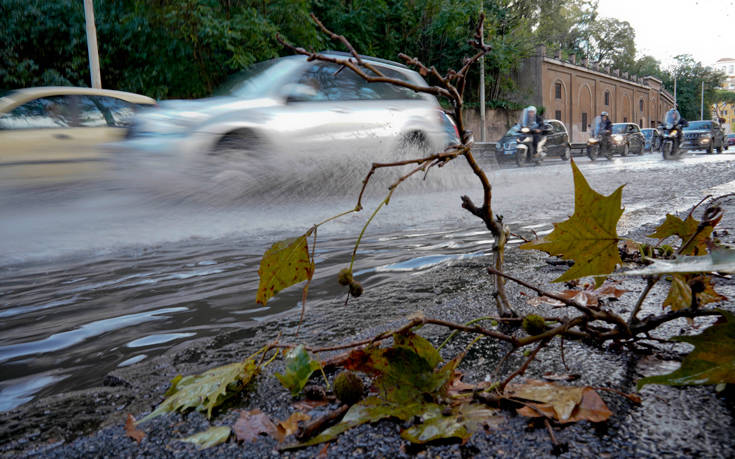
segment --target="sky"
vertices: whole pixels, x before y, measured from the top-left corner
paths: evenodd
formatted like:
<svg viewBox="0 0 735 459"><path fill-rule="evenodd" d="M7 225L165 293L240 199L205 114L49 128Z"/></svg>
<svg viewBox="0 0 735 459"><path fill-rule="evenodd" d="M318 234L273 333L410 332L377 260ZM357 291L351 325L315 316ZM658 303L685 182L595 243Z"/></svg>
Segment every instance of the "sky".
<svg viewBox="0 0 735 459"><path fill-rule="evenodd" d="M680 54L690 54L705 66L711 66L720 58L735 58L735 0L599 0L598 11L600 17L611 17L624 21L628 21L635 30L636 35L635 40L638 57L645 55L651 55L661 62L664 68L673 64L673 57Z"/></svg>

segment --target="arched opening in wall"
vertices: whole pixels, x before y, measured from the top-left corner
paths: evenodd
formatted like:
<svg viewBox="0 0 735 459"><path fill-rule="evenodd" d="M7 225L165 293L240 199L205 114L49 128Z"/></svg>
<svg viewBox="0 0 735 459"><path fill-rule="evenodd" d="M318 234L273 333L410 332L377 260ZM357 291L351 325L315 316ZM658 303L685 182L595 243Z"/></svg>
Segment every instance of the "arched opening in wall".
<svg viewBox="0 0 735 459"><path fill-rule="evenodd" d="M566 86L562 80L556 80L552 85L550 89L549 99L550 103L546 113L544 117L548 119L551 118L562 121L566 125L568 125L568 94Z"/></svg>
<svg viewBox="0 0 735 459"><path fill-rule="evenodd" d="M622 122L628 122L631 118L632 120L631 105L630 96L626 95L624 97L623 95L622 105L622 109L621 114L622 118Z"/></svg>
<svg viewBox="0 0 735 459"><path fill-rule="evenodd" d="M578 108L576 112L577 113L575 122L579 127L579 132L583 133L587 133L590 131L591 121L594 117L592 99L592 92L590 88L586 83L579 88L579 98L577 106Z"/></svg>
<svg viewBox="0 0 735 459"><path fill-rule="evenodd" d="M646 117L647 119L645 101L643 98L640 98L639 101L638 123L640 127L645 127L644 120Z"/></svg>
<svg viewBox="0 0 735 459"><path fill-rule="evenodd" d="M611 106L610 105L610 91L608 91L606 90L604 94L604 105L607 107Z"/></svg>

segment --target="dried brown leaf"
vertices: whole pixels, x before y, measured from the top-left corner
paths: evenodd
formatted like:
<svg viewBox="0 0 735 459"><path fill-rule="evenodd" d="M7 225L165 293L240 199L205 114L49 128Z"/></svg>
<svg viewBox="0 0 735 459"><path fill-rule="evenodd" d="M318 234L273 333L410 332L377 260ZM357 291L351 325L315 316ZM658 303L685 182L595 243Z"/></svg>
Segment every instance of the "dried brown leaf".
<svg viewBox="0 0 735 459"><path fill-rule="evenodd" d="M311 416L305 413L301 412L295 412L287 419L278 423L278 429L284 438L294 434L299 430L299 425L297 424L301 421L307 421L311 420Z"/></svg>
<svg viewBox="0 0 735 459"><path fill-rule="evenodd" d="M139 444L145 436L144 432L136 428L136 423L135 419L132 414L128 414L125 426L125 432L128 437L134 440Z"/></svg>
<svg viewBox="0 0 735 459"><path fill-rule="evenodd" d="M232 428L238 442L253 442L260 438L261 435L269 435L281 442L283 437L280 431L267 415L257 408L251 411L241 411L240 416Z"/></svg>

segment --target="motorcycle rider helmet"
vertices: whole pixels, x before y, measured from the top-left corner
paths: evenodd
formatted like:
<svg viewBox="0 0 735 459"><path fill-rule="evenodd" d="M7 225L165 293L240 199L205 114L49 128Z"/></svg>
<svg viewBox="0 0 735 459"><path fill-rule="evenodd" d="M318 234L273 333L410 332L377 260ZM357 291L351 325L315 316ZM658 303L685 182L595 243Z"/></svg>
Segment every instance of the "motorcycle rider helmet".
<svg viewBox="0 0 735 459"><path fill-rule="evenodd" d="M602 111L601 114L601 116L604 116L609 117L608 112L606 111Z"/></svg>

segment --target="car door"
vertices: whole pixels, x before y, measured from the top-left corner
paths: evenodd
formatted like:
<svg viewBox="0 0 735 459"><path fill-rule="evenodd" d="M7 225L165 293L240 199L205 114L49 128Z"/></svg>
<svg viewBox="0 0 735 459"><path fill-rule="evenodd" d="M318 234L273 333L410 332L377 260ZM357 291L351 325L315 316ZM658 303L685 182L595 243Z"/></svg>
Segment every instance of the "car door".
<svg viewBox="0 0 735 459"><path fill-rule="evenodd" d="M82 105L82 97L75 95L59 95L36 98L17 107L0 117L0 142L3 146L0 156L0 177L6 180L37 181L57 181L74 180L99 172L101 156L95 147L104 140L105 119L98 109Z"/></svg>
<svg viewBox="0 0 735 459"><path fill-rule="evenodd" d="M641 152L643 148L644 140L640 131L636 125L632 124L628 124L626 127L626 133L630 147L630 151L637 153Z"/></svg>

